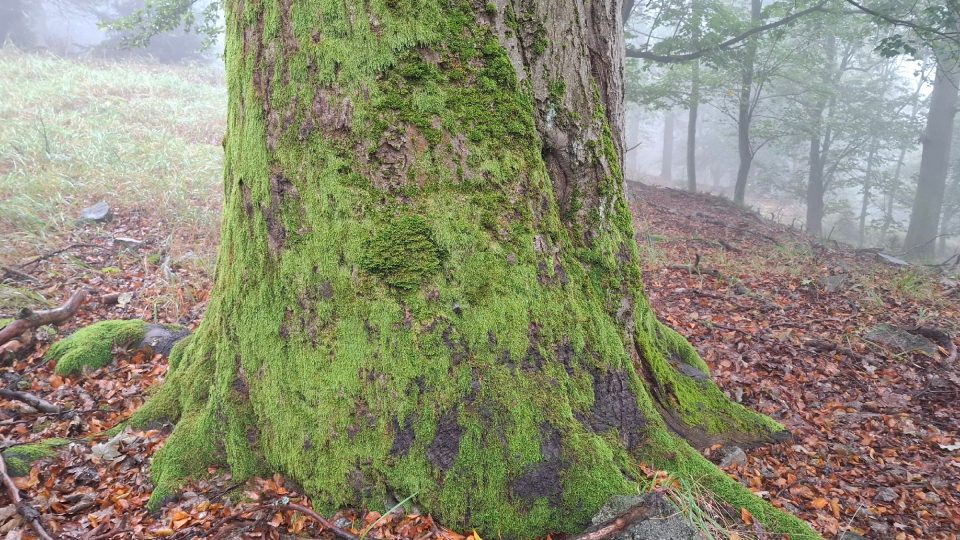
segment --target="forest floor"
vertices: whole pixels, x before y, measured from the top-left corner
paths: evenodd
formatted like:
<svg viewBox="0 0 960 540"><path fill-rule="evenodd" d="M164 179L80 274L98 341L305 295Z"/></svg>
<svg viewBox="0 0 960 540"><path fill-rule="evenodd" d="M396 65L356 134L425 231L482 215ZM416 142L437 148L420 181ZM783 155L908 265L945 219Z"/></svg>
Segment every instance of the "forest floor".
<svg viewBox="0 0 960 540"><path fill-rule="evenodd" d="M868 538L956 538L960 525L960 380L954 342L940 340L928 354L905 352L864 338L866 331L883 323L907 330L926 329L929 336L960 336L960 287L929 267L896 268L877 260L875 254L822 243L713 197L635 184L631 195L637 220L637 239L644 256L647 293L660 318L693 340L728 395L781 421L795 436L790 442L748 451L747 461L726 471L778 506L809 520L827 539L849 530ZM264 539L297 532L329 537L313 520L271 504L310 504L279 476L235 485L226 474L190 486L182 498L152 516L144 507L151 490L147 462L166 437L163 431L127 433L111 439L104 434L142 404L167 371L165 358L117 352L114 364L73 380L60 377L42 356L55 332L42 331L12 364L0 369L2 382L79 413L75 418L40 413L16 401L0 401L0 445L6 447L58 437L77 441L59 449L55 457L39 461L17 482L29 503L40 509L49 530L70 538L216 538L240 527L256 527ZM5 256L7 283L42 294L54 306L82 287L93 291L92 300L56 332L62 335L95 321L123 318L196 326L202 315L210 285L209 265L170 255L171 247L199 243L210 234L158 221L154 208L117 208L112 223L72 227L47 239L48 251ZM345 512L332 518L335 524L381 538L465 538L434 523L428 516L390 514ZM31 537L4 494L0 494L0 535ZM117 238L134 238L143 243L130 247Z"/></svg>

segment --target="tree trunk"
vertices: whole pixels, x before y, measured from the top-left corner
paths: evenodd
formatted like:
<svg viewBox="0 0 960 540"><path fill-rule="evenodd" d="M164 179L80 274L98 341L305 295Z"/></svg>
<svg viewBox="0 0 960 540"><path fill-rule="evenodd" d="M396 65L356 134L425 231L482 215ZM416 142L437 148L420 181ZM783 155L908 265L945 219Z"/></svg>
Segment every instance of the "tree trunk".
<svg viewBox="0 0 960 540"><path fill-rule="evenodd" d="M699 65L697 60L694 60L692 86L691 85L690 105L688 113L686 155L687 189L691 192L697 192L696 147L697 131L699 100Z"/></svg>
<svg viewBox="0 0 960 540"><path fill-rule="evenodd" d="M958 77L960 70L956 69L956 62L952 56L938 64L930 104L926 127L922 140L922 152L917 191L912 209L904 248L914 258L928 258L934 256L936 245L934 241L937 235L949 167L954 121L958 99Z"/></svg>
<svg viewBox="0 0 960 540"><path fill-rule="evenodd" d="M751 142L750 131L752 121L753 105L752 101L754 73L757 50L757 37L753 36L747 43L743 60L740 93L738 103L738 143L739 163L734 195L734 202L741 205L745 204L745 193L754 155ZM759 26L761 18L762 0L751 0L751 27Z"/></svg>
<svg viewBox="0 0 960 540"><path fill-rule="evenodd" d="M818 237L822 235L823 204L824 196L824 165L822 157L822 143L820 134L818 129L811 138L810 142L808 182L806 196L806 228L808 233Z"/></svg>
<svg viewBox="0 0 960 540"><path fill-rule="evenodd" d="M834 94L828 90L835 85L836 55L836 37L831 34L824 39L824 52L825 62L821 77L823 85L829 94L826 98L821 95L810 116L812 126L809 157L809 169L806 199L806 228L809 233L818 237L822 235L822 222L824 214L824 197L826 190L825 170L831 144L831 120L835 98ZM824 111L829 111L828 117L824 120Z"/></svg>
<svg viewBox="0 0 960 540"><path fill-rule="evenodd" d="M814 537L807 525L772 508L704 459L692 446L769 441L782 435L782 426L731 401L709 379L705 363L680 335L656 320L643 293L632 221L622 190L622 38L619 0L524 0L471 3L460 1L227 0L228 131L225 142L225 216L215 285L203 324L171 354L169 375L160 390L132 419L134 426L172 418L177 426L152 463L154 508L189 478L206 476L209 467L227 467L236 479L279 472L301 485L322 511L350 505L378 507L386 495L407 496L447 525L495 537L526 538L580 530L610 495L635 493L643 479L640 462L690 478L735 506L746 508L773 530Z"/></svg>
<svg viewBox="0 0 960 540"><path fill-rule="evenodd" d="M667 111L664 117L664 130L661 168L661 172L660 176L662 181L668 184L672 183L673 178L672 174L674 142L674 115L672 111Z"/></svg>
<svg viewBox="0 0 960 540"><path fill-rule="evenodd" d="M687 176L687 187L690 192L697 192L696 148L698 112L700 101L700 59L694 59L691 63L691 87L690 91L687 130L686 162ZM699 0L691 0L691 39L694 49L699 46L701 35L702 14Z"/></svg>
<svg viewBox="0 0 960 540"><path fill-rule="evenodd" d="M858 247L864 247L865 235L866 220L870 203L873 180L873 168L877 150L875 143L871 144L867 160L867 164L862 188L863 188L858 228Z"/></svg>

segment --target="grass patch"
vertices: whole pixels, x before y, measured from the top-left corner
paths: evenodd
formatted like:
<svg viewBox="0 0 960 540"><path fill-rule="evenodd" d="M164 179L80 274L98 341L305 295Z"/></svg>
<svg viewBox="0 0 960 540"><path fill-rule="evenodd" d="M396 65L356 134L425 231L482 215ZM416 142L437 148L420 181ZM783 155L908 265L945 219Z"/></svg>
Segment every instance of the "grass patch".
<svg viewBox="0 0 960 540"><path fill-rule="evenodd" d="M63 59L45 54L27 54L12 48L0 48L0 68L5 82L0 87L0 202L0 240L14 249L5 249L3 258L21 256L48 242L49 238L73 224L81 209L102 199L119 209L138 209L151 217L179 227L207 231L216 244L221 204L222 156L221 140L225 129L226 93L223 77L212 68L167 66L125 62Z"/></svg>

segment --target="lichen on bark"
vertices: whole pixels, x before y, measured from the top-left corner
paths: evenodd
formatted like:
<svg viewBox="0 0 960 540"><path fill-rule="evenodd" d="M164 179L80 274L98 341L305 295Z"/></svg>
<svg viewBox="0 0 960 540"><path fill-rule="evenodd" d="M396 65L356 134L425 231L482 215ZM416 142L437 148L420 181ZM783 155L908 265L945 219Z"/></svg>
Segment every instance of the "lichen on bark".
<svg viewBox="0 0 960 540"><path fill-rule="evenodd" d="M205 318L196 333L174 349L167 381L130 422L176 421L175 429L152 463L156 506L188 479L205 476L210 466L228 467L236 479L280 471L302 486L320 509L381 504L386 494L416 495L417 503L447 524L506 539L580 530L609 496L639 491L641 461L701 480L779 531L809 533L809 528L767 505L717 470L677 434L698 441L773 437L781 426L728 400L708 378L706 366L684 339L657 321L643 294L636 246L620 173L618 57L619 8L614 0L574 2L431 0L227 0L227 59L229 102L223 231L215 286Z"/></svg>

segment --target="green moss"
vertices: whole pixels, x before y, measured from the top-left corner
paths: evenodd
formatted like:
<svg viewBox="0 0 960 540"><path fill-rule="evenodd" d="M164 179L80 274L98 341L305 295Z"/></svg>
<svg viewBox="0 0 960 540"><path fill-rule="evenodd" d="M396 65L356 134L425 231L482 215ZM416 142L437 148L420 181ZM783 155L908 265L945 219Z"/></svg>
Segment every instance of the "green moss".
<svg viewBox="0 0 960 540"><path fill-rule="evenodd" d="M57 448L67 445L71 442L65 439L54 438L47 439L38 443L15 446L2 452L2 457L5 461L8 473L13 477L28 476L33 463L39 460L53 457Z"/></svg>
<svg viewBox="0 0 960 540"><path fill-rule="evenodd" d="M99 322L79 330L51 346L46 355L47 359L57 361L56 372L62 375L78 375L85 369L98 369L111 363L113 359L113 347L128 347L141 341L145 335L146 325L142 320L117 320Z"/></svg>
<svg viewBox="0 0 960 540"><path fill-rule="evenodd" d="M366 271L378 277L389 286L402 290L411 290L420 286L427 278L440 270L443 253L434 240L432 231L426 221L418 216L402 216L385 224L375 237L365 242L359 264Z"/></svg>

